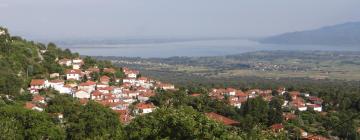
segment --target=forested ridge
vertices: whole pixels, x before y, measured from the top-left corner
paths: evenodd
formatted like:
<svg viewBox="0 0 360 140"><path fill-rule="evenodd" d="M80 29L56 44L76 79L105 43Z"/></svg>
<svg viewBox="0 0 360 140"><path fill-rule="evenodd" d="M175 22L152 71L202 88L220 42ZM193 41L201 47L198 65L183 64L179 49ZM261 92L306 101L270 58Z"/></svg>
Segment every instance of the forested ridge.
<svg viewBox="0 0 360 140"><path fill-rule="evenodd" d="M60 65L55 61L65 58L78 58L80 54L74 53L67 49L60 49L54 43L45 44L28 41L19 37L11 36L5 28L0 28L4 33L0 35L0 139L135 139L273 139L298 139L302 137L302 131L308 132L315 136L321 135L328 138L359 139L359 117L355 117L360 111L359 82L333 81L328 82L300 81L280 81L276 82L265 80L233 79L219 83L199 84L195 83L187 84L177 84L178 90L171 90L155 89L155 96L150 97L149 102L156 106L156 111L142 115L137 115L128 123L121 123L118 114L108 107L91 100L85 104L69 95L61 94L52 89L42 90L39 94L45 97L46 105L43 112L23 108L27 102L32 100L36 95L32 94L27 90L32 79L48 79L51 73L57 73L64 74L66 67ZM324 111L320 113L313 111L295 111L296 119L286 120L282 114L292 112L287 108L281 108L284 101L292 97L284 96L279 96L276 90L279 86L286 86L289 92L296 90L309 93L314 96L318 96L324 100L322 104ZM273 100L267 101L260 97L248 99L240 108L233 107L225 100L215 100L208 96L212 88L228 88L231 87L237 88L245 91L252 88L272 89ZM90 57L82 57L85 63L83 67L88 68L96 65L102 70L106 68L123 69L112 65L109 61L96 60ZM239 122L237 125L227 125L209 118L205 114L211 112L216 113ZM282 124L284 128L279 131L272 129L273 124ZM118 73L113 77L124 78L122 73ZM62 114L64 118L60 119L58 114ZM225 94L224 99L230 98ZM134 103L129 108L133 108ZM195 94L198 96L190 96Z"/></svg>

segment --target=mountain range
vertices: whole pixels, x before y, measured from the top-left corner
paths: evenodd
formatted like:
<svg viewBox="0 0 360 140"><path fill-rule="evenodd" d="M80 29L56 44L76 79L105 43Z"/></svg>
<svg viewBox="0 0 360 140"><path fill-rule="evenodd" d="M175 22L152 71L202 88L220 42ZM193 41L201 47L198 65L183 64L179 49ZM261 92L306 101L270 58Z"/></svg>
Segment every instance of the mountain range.
<svg viewBox="0 0 360 140"><path fill-rule="evenodd" d="M313 30L303 31L291 32L264 38L257 40L261 43L274 44L282 44L305 45L336 45L349 46L360 45L360 22L348 22L346 23L324 27L317 29Z"/></svg>

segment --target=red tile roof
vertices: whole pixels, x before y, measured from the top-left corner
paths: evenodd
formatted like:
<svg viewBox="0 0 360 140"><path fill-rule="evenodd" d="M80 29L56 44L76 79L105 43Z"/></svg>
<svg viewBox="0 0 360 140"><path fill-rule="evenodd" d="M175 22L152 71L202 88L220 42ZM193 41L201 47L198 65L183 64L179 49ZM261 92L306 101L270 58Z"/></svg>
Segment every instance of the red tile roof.
<svg viewBox="0 0 360 140"><path fill-rule="evenodd" d="M238 92L238 94L237 92L235 96L242 98L244 98L248 97L248 94L242 92Z"/></svg>
<svg viewBox="0 0 360 140"><path fill-rule="evenodd" d="M111 86L109 86L107 87L96 88L99 90L106 90L111 91L115 88Z"/></svg>
<svg viewBox="0 0 360 140"><path fill-rule="evenodd" d="M154 93L150 91L149 92L145 92L140 94L140 96L146 97L150 97L155 96L155 93Z"/></svg>
<svg viewBox="0 0 360 140"><path fill-rule="evenodd" d="M54 83L64 83L64 80L56 79L57 80L52 80L49 82Z"/></svg>
<svg viewBox="0 0 360 140"><path fill-rule="evenodd" d="M147 103L141 102L143 103L138 103L135 107L139 109L144 109L155 108L155 106L151 103Z"/></svg>
<svg viewBox="0 0 360 140"><path fill-rule="evenodd" d="M205 115L209 118L222 123L226 125L236 125L240 123L236 121L221 115L214 113L215 112L211 112L209 113L205 113Z"/></svg>
<svg viewBox="0 0 360 140"><path fill-rule="evenodd" d="M92 96L101 96L103 93L97 90L96 90L92 92Z"/></svg>
<svg viewBox="0 0 360 140"><path fill-rule="evenodd" d="M86 81L88 82L80 83L79 86L89 86L96 85L96 82L90 81Z"/></svg>
<svg viewBox="0 0 360 140"><path fill-rule="evenodd" d="M33 102L37 102L41 101L45 99L46 98L40 95L34 95L32 100Z"/></svg>
<svg viewBox="0 0 360 140"><path fill-rule="evenodd" d="M45 84L45 80L43 79L32 79L30 84L31 86L35 86L44 85Z"/></svg>
<svg viewBox="0 0 360 140"><path fill-rule="evenodd" d="M138 80L147 81L148 81L148 78L146 77L141 77L139 78L138 79Z"/></svg>
<svg viewBox="0 0 360 140"><path fill-rule="evenodd" d="M65 74L77 74L81 75L81 70L77 69L67 69L65 72Z"/></svg>

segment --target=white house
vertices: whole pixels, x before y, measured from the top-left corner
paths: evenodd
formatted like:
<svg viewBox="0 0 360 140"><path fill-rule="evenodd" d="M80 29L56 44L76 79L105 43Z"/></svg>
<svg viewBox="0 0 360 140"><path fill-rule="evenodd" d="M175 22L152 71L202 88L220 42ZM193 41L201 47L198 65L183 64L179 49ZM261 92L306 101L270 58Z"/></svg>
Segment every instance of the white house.
<svg viewBox="0 0 360 140"><path fill-rule="evenodd" d="M130 104L135 102L137 100L130 97L123 97L122 100L123 101Z"/></svg>
<svg viewBox="0 0 360 140"><path fill-rule="evenodd" d="M49 87L55 88L58 87L64 86L64 81L62 80L52 80L48 82L47 85Z"/></svg>
<svg viewBox="0 0 360 140"><path fill-rule="evenodd" d="M306 104L309 109L319 112L322 112L322 106L317 104L314 104L308 103Z"/></svg>
<svg viewBox="0 0 360 140"><path fill-rule="evenodd" d="M307 109L307 107L306 106L303 106L296 108L300 111L306 111Z"/></svg>
<svg viewBox="0 0 360 140"><path fill-rule="evenodd" d="M103 93L112 93L113 89L114 88L110 86L106 86L108 87L98 88L96 89Z"/></svg>
<svg viewBox="0 0 360 140"><path fill-rule="evenodd" d="M138 91L128 90L123 90L123 97L128 97L133 98L137 97L140 93Z"/></svg>
<svg viewBox="0 0 360 140"><path fill-rule="evenodd" d="M76 58L72 60L72 63L83 64L83 60L80 58Z"/></svg>
<svg viewBox="0 0 360 140"><path fill-rule="evenodd" d="M131 78L136 78L137 77L137 73L132 72L126 75L128 76L126 77Z"/></svg>
<svg viewBox="0 0 360 140"><path fill-rule="evenodd" d="M30 84L30 88L33 89L41 89L46 88L46 86L48 82L47 80L41 79L32 79Z"/></svg>
<svg viewBox="0 0 360 140"><path fill-rule="evenodd" d="M78 63L73 63L72 66L73 69L80 69L82 64Z"/></svg>
<svg viewBox="0 0 360 140"><path fill-rule="evenodd" d="M114 87L113 90L113 94L122 94L123 88L121 87Z"/></svg>
<svg viewBox="0 0 360 140"><path fill-rule="evenodd" d="M232 88L227 88L225 94L229 95L230 96L235 96L236 94L236 90Z"/></svg>
<svg viewBox="0 0 360 140"><path fill-rule="evenodd" d="M65 58L58 61L58 62L60 65L71 66L72 62L70 59L67 59Z"/></svg>
<svg viewBox="0 0 360 140"><path fill-rule="evenodd" d="M294 109L301 111L306 111L307 110L307 106L303 105L293 104L290 106Z"/></svg>
<svg viewBox="0 0 360 140"><path fill-rule="evenodd" d="M37 103L45 104L46 102L45 101L45 97L42 96L38 94L37 94L33 96L32 102Z"/></svg>
<svg viewBox="0 0 360 140"><path fill-rule="evenodd" d="M151 96L155 96L155 93L154 93L150 91L146 92L145 92L138 95L137 98L138 100L144 102L149 100Z"/></svg>
<svg viewBox="0 0 360 140"><path fill-rule="evenodd" d="M241 103L240 101L230 101L230 105L234 106L235 107L240 109L242 104Z"/></svg>
<svg viewBox="0 0 360 140"><path fill-rule="evenodd" d="M78 85L78 89L80 90L84 90L90 93L90 92L94 91L96 86L96 82L90 81L86 81L88 82L81 83Z"/></svg>
<svg viewBox="0 0 360 140"><path fill-rule="evenodd" d="M39 93L37 92L41 89L47 88L48 82L47 80L41 79L32 79L30 85L29 89L30 93Z"/></svg>
<svg viewBox="0 0 360 140"><path fill-rule="evenodd" d="M155 110L155 106L153 104L149 103L140 102L142 103L138 103L135 107L134 112L136 114L141 114L139 115L144 114L145 114L153 112Z"/></svg>
<svg viewBox="0 0 360 140"><path fill-rule="evenodd" d="M91 99L94 100L102 100L104 98L104 94L101 92L97 90L95 92L94 90L91 94Z"/></svg>
<svg viewBox="0 0 360 140"><path fill-rule="evenodd" d="M131 83L129 84L134 85L136 83L136 79L134 78L124 78L123 81L123 83Z"/></svg>
<svg viewBox="0 0 360 140"><path fill-rule="evenodd" d="M289 104L291 108L292 107L294 109L296 109L300 111L306 111L307 110L307 106L305 104L302 100L298 99L298 100L291 101Z"/></svg>
<svg viewBox="0 0 360 140"><path fill-rule="evenodd" d="M83 90L79 90L74 93L74 97L82 99L89 99L91 95L90 94L89 92Z"/></svg>
<svg viewBox="0 0 360 140"><path fill-rule="evenodd" d="M57 86L53 88L61 94L72 94L72 92L73 92L71 87L67 85L63 85L65 86Z"/></svg>
<svg viewBox="0 0 360 140"><path fill-rule="evenodd" d="M67 80L80 80L81 76L81 70L77 69L69 69L65 71L66 76Z"/></svg>

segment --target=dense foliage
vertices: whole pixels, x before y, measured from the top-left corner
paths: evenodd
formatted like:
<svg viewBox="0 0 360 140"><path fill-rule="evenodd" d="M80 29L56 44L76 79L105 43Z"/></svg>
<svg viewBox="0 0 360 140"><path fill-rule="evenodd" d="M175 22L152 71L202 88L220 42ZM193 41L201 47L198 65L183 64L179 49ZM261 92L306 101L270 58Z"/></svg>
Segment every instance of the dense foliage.
<svg viewBox="0 0 360 140"><path fill-rule="evenodd" d="M5 106L0 107L0 135L1 139L65 139L65 132L60 126L55 124L52 120L50 116L44 113L27 110L22 107L16 106L5 105Z"/></svg>
<svg viewBox="0 0 360 140"><path fill-rule="evenodd" d="M188 107L173 108L162 108L148 115L138 117L129 124L125 129L129 132L127 136L130 139L177 139L179 140L186 139L234 139L235 135L230 134L223 126L217 123L210 120L202 114Z"/></svg>

